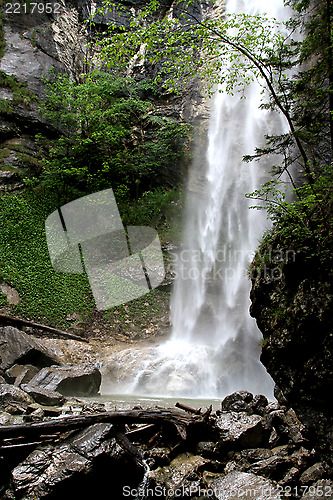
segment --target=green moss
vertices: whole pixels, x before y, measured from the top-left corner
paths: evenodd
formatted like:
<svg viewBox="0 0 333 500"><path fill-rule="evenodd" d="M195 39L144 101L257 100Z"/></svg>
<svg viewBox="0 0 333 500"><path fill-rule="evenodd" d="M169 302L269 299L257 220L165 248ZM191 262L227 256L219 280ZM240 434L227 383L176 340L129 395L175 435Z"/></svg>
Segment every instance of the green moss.
<svg viewBox="0 0 333 500"><path fill-rule="evenodd" d="M20 161L21 164L25 166L30 166L35 168L40 169L43 167L44 163L40 160L30 154L22 153L18 153L18 157Z"/></svg>
<svg viewBox="0 0 333 500"><path fill-rule="evenodd" d="M106 321L113 325L117 324L120 330L127 331L129 330L141 333L144 328L150 327L152 323L159 324L169 312L169 307L170 293L155 289L149 293L129 302L126 304L115 307L105 312L104 317Z"/></svg>
<svg viewBox="0 0 333 500"><path fill-rule="evenodd" d="M5 71L0 70L0 87L8 89L13 92L13 100L5 99L0 99L0 112L10 114L13 112L13 105L18 104L29 105L30 102L36 100L36 96L28 89L26 84L18 81L14 75L8 75Z"/></svg>
<svg viewBox="0 0 333 500"><path fill-rule="evenodd" d="M0 198L0 225L1 229L0 250L0 274L4 280L18 291L22 300L18 306L13 306L13 313L57 326L67 327L66 315L76 312L85 320L90 315L93 308L93 302L89 284L86 275L66 274L54 271L50 261L45 234L44 224L47 217L56 207L56 200L49 194L44 193L41 198L31 191L26 191L15 195L3 194Z"/></svg>

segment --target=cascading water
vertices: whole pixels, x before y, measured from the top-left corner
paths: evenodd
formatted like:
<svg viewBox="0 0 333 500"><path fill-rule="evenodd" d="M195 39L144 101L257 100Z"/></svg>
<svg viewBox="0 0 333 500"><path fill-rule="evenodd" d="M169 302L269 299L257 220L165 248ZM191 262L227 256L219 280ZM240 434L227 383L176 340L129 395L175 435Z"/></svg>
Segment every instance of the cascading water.
<svg viewBox="0 0 333 500"><path fill-rule="evenodd" d="M175 256L177 277L171 301L171 320L173 327L170 340L160 346L141 349L127 349L112 359L114 383L108 383L104 391L142 395L175 396L209 398L222 397L233 391L244 389L272 397L273 383L259 360L261 334L249 313L250 299L250 282L247 275L247 269L260 239L268 224L264 211L250 210L245 194L253 191L261 185L263 174L269 170L269 165L242 163L243 155L252 153L272 127L282 132L287 129L279 115L272 116L271 112L260 109L262 87L254 81L246 90L246 99L240 99L240 95L230 96L220 87L213 100L209 129L205 180L199 193L193 192L189 185L183 240L180 251ZM280 19L285 13L282 0L226 0L226 10L230 13L265 14Z"/></svg>

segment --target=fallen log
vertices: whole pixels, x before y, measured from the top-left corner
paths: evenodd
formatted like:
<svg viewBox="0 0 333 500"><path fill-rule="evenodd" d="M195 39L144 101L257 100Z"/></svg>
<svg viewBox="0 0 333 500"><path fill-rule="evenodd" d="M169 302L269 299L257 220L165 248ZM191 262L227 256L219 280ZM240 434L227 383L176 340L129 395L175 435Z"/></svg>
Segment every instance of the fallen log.
<svg viewBox="0 0 333 500"><path fill-rule="evenodd" d="M177 402L175 405L175 407L183 410L189 413L194 414L200 414L201 412L201 408L197 409L193 408L181 403Z"/></svg>
<svg viewBox="0 0 333 500"><path fill-rule="evenodd" d="M25 320L20 318L9 316L4 314L0 314L0 325L5 325L16 326L20 327L25 326L44 331L58 336L64 337L69 339L88 343L88 340L75 335L68 332L51 327L47 325L39 324L32 321Z"/></svg>
<svg viewBox="0 0 333 500"><path fill-rule="evenodd" d="M144 467L143 459L143 455L142 451L138 448L131 442L127 436L121 429L116 427L115 429L115 433L114 435L117 442L133 461L142 467Z"/></svg>
<svg viewBox="0 0 333 500"><path fill-rule="evenodd" d="M81 416L71 416L53 419L36 423L28 423L0 426L0 442L11 440L19 436L28 441L37 437L44 436L73 429L81 429L97 423L111 423L118 425L141 423L164 424L170 424L174 426L182 440L186 440L188 428L194 425L207 423L207 414L199 415L192 415L176 409L171 409L158 408L154 409L142 409L105 412Z"/></svg>

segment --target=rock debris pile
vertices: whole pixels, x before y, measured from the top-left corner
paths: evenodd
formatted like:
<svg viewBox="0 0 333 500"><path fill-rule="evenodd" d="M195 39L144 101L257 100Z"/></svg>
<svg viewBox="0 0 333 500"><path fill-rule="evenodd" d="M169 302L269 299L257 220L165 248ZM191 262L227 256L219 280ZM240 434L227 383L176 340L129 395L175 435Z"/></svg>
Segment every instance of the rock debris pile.
<svg viewBox="0 0 333 500"><path fill-rule="evenodd" d="M100 375L97 369L85 365L73 366L60 364L53 353L48 351L36 340L11 327L1 328L0 431L0 495L2 499L47 500L72 498L89 499L98 494L100 498L165 498L230 500L249 498L257 500L294 499L314 500L333 499L332 459L316 449L316 445L307 429L299 420L293 409L281 402L268 402L265 396L239 391L226 397L217 412L196 410L178 403L178 408L135 409L110 412L106 404L101 402L87 403L73 397L73 394L96 394L99 388Z"/></svg>

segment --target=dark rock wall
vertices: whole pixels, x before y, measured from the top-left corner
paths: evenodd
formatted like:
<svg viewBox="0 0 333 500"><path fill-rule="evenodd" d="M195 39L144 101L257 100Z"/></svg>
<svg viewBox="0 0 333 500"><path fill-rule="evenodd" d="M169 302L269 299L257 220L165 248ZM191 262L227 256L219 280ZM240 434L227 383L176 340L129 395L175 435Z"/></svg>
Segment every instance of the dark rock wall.
<svg viewBox="0 0 333 500"><path fill-rule="evenodd" d="M257 254L253 272L251 297L252 301L251 314L255 318L264 337L262 348L261 360L288 402L295 410L302 421L317 438L323 447L333 449L333 413L331 400L333 392L333 280L332 257L315 255L309 247L298 250L286 250L275 238L270 248L266 248L266 257L262 252L261 265Z"/></svg>

